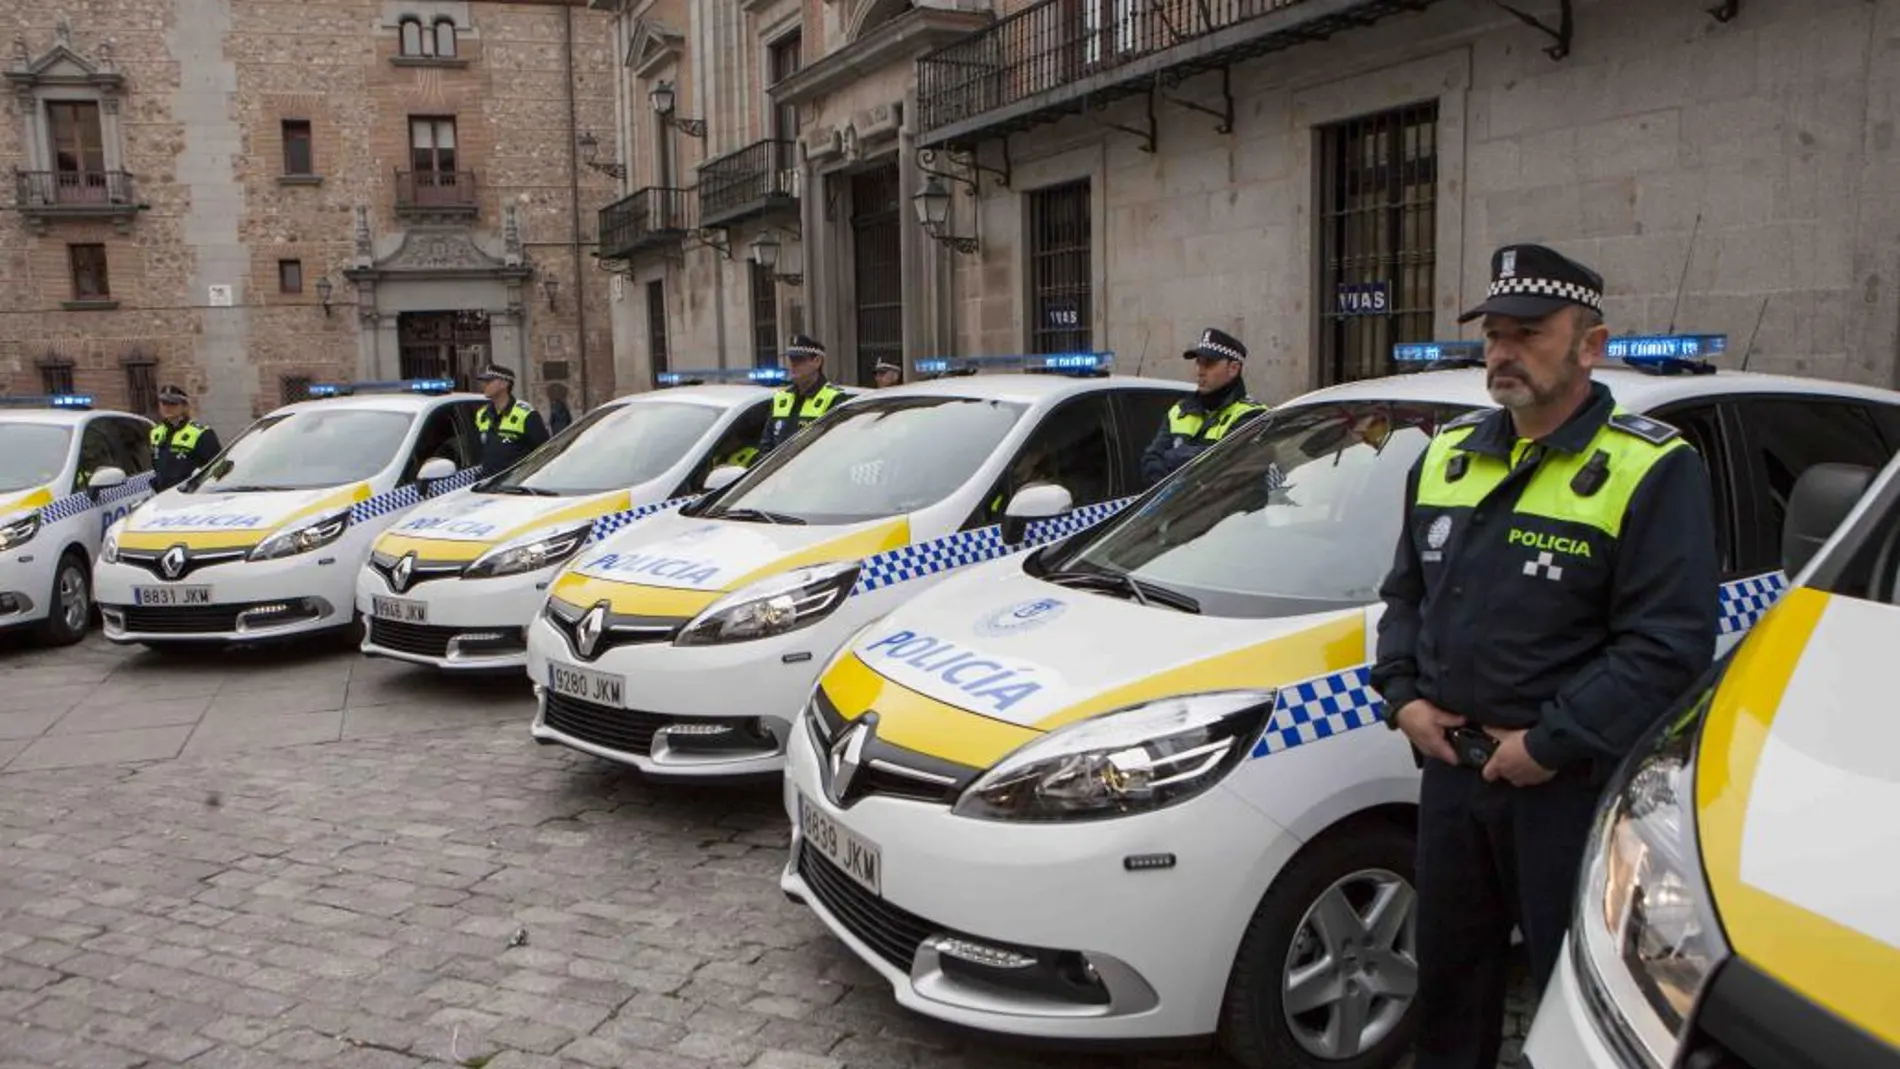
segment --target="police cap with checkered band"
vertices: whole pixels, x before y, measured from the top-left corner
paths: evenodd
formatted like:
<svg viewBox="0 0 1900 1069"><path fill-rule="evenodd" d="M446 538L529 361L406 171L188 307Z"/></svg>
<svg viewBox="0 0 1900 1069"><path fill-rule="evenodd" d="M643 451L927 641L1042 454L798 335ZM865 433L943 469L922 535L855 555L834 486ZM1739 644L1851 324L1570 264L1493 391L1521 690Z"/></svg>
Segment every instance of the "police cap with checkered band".
<svg viewBox="0 0 1900 1069"><path fill-rule="evenodd" d="M1247 356L1247 350L1243 343L1231 335L1216 328L1206 328L1195 346L1184 351L1183 357L1190 360L1203 358L1222 359L1244 362Z"/></svg>
<svg viewBox="0 0 1900 1069"><path fill-rule="evenodd" d="M1491 279L1486 300L1460 317L1461 324L1490 314L1529 320L1541 319L1573 304L1602 313L1604 282L1599 273L1543 245L1526 244L1505 246L1495 251L1491 263Z"/></svg>

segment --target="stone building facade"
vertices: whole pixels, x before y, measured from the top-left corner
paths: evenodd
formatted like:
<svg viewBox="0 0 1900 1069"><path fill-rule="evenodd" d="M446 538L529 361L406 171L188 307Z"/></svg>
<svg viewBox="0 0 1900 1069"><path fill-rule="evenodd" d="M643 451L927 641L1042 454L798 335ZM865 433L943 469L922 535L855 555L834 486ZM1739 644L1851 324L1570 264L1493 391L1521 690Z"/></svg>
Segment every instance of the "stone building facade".
<svg viewBox="0 0 1900 1069"><path fill-rule="evenodd" d="M309 382L446 375L462 381L488 360L516 367L521 395L542 403L548 382L566 381L576 408L614 394L606 277L592 258L594 208L611 193L612 180L582 160L581 133L611 123L613 83L608 21L576 0L121 0L112 4L19 0L0 9L8 101L0 120L0 224L0 386L15 394L77 388L107 406L150 411L155 385L175 381L197 396L200 413L229 435L257 414L300 396Z"/></svg>
<svg viewBox="0 0 1900 1069"><path fill-rule="evenodd" d="M624 377L650 373L658 322L673 365L752 364L797 325L831 345L835 376L865 382L871 356L1112 350L1120 370L1185 377L1180 351L1206 325L1232 331L1250 344L1253 393L1275 400L1321 384L1387 373L1394 342L1476 336L1455 318L1485 288L1489 251L1501 242L1547 241L1605 273L1616 331L1727 333L1732 364L1891 385L1900 358L1900 0L1562 0L1514 5L1539 25L1480 0L1007 0L995 9L961 0L593 0L614 15L622 50L619 143L634 172L603 219L601 256L625 277L613 306L616 361ZM688 141L713 163L794 116L798 148L786 192L797 204L797 271L785 268L793 227L756 214L709 233L693 215L691 165L678 165L678 226L654 228L626 213L652 178L653 117L643 80L656 56L710 139ZM760 301L747 248L766 225L784 233L779 272L802 276ZM800 34L800 69L774 77L771 42ZM919 220L918 194L925 198L946 219L930 234ZM629 53L638 36L675 45Z"/></svg>

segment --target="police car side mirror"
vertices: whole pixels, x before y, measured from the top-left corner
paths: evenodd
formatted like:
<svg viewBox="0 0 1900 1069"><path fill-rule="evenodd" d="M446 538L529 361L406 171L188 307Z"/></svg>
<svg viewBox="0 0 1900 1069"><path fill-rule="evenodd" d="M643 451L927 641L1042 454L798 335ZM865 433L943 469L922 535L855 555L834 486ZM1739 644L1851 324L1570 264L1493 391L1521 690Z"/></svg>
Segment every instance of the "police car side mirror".
<svg viewBox="0 0 1900 1069"><path fill-rule="evenodd" d="M445 479L455 475L458 469L453 460L443 457L435 457L427 461L420 467L417 477L419 481L427 482Z"/></svg>
<svg viewBox="0 0 1900 1069"><path fill-rule="evenodd" d="M1036 483L1024 487L1012 497L1005 508L1002 535L1006 543L1021 542L1031 521L1047 519L1068 513L1073 507L1073 497L1065 487L1051 483Z"/></svg>
<svg viewBox="0 0 1900 1069"><path fill-rule="evenodd" d="M713 469L705 478L702 489L706 493L712 493L722 490L744 476L748 469L738 465L723 465Z"/></svg>
<svg viewBox="0 0 1900 1069"><path fill-rule="evenodd" d="M1869 467L1835 463L1823 463L1810 466L1798 479L1788 499L1782 535L1782 570L1791 581L1810 562L1860 500L1875 478L1876 472Z"/></svg>
<svg viewBox="0 0 1900 1069"><path fill-rule="evenodd" d="M124 485L127 481L127 476L123 469L115 466L103 466L92 473L87 485L87 489L94 492Z"/></svg>

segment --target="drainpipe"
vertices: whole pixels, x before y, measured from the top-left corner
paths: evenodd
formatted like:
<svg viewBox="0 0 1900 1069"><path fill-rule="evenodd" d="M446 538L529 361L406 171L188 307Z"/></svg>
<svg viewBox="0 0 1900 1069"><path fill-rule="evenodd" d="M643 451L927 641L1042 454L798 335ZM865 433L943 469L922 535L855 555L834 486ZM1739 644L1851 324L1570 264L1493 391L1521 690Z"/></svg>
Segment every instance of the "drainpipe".
<svg viewBox="0 0 1900 1069"><path fill-rule="evenodd" d="M567 145L567 158L570 181L571 241L577 326L578 370L577 381L580 406L583 414L589 409L588 376L588 328L585 296L587 279L583 261L577 140L578 136L577 109L574 64L573 9L571 4L564 4L564 65L568 116Z"/></svg>

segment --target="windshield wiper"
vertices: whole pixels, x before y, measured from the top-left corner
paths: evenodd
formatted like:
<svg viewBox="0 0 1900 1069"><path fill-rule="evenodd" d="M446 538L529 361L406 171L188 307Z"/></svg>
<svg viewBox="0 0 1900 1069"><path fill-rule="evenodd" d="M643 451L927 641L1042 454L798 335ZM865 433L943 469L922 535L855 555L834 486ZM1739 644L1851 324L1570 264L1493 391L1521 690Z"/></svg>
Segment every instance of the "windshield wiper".
<svg viewBox="0 0 1900 1069"><path fill-rule="evenodd" d="M1070 569L1043 573L1040 578L1060 585L1097 586L1124 590L1137 602L1145 606L1160 604L1189 614L1200 614L1202 610L1198 600L1160 585L1141 581L1125 573Z"/></svg>
<svg viewBox="0 0 1900 1069"><path fill-rule="evenodd" d="M283 492L304 489L299 487L260 485L240 485L238 486L217 488L219 492Z"/></svg>
<svg viewBox="0 0 1900 1069"><path fill-rule="evenodd" d="M495 488L485 491L490 493L529 496L561 496L555 491L539 488L516 485L512 486Z"/></svg>
<svg viewBox="0 0 1900 1069"><path fill-rule="evenodd" d="M762 521L774 524L799 525L806 525L808 521L799 517L752 508L736 508L714 514L713 518L721 518L742 521Z"/></svg>

